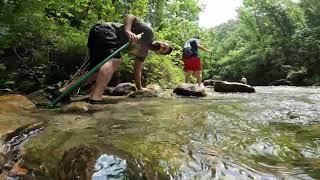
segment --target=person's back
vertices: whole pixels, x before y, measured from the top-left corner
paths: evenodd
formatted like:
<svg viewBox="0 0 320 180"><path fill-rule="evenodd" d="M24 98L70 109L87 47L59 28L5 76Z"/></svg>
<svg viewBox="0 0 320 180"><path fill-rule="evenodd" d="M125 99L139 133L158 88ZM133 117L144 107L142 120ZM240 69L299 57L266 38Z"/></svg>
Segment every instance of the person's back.
<svg viewBox="0 0 320 180"><path fill-rule="evenodd" d="M120 47L129 41L128 37L125 33L124 24L112 22L106 22L104 23L99 23L95 25L91 28L89 36L87 45L89 49L94 49L98 48L102 50L101 54L106 54L104 49L108 49L111 47L115 47L114 50ZM132 50L132 54L143 59L147 56L148 52L148 45L152 43L154 39L154 33L153 29L144 22L137 18L132 26L132 32L135 34L143 34L139 40L137 44L131 44L130 50Z"/></svg>
<svg viewBox="0 0 320 180"><path fill-rule="evenodd" d="M202 67L201 66L201 61L199 57L198 56L198 49L208 52L210 52L211 51L207 49L201 45L200 38L196 37L194 37L186 41L183 47L182 57L184 64L184 69L186 77L185 80L186 83L189 83L190 79L190 77L193 73L196 77L197 79L197 83L199 84L200 87L202 81L201 72Z"/></svg>
<svg viewBox="0 0 320 180"><path fill-rule="evenodd" d="M185 42L185 43L183 47L183 57L197 57L198 55L198 44L200 44L200 40L196 38L192 38Z"/></svg>

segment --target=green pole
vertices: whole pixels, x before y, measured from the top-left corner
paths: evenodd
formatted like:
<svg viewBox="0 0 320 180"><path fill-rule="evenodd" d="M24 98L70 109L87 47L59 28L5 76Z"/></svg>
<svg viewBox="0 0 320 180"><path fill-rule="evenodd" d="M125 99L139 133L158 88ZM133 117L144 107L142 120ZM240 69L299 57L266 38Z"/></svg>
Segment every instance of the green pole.
<svg viewBox="0 0 320 180"><path fill-rule="evenodd" d="M70 87L62 94L58 97L51 103L51 107L53 107L59 102L67 95L73 91L73 90L77 88L85 81L90 77L98 70L99 70L102 65L103 65L117 54L121 52L123 50L129 47L130 43L131 42L128 42L121 47L98 64L92 69L81 77L81 78Z"/></svg>

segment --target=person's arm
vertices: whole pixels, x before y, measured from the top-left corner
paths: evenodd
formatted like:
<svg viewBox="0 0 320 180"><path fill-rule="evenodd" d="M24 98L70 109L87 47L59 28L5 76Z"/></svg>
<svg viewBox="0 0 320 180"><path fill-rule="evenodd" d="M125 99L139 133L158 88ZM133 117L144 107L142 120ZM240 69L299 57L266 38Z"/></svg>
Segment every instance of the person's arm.
<svg viewBox="0 0 320 180"><path fill-rule="evenodd" d="M136 34L131 31L133 25L137 19L137 17L133 15L126 15L125 19L124 20L124 29L125 33L127 36L130 42L132 42L137 43L137 42L140 38L140 37L136 35Z"/></svg>
<svg viewBox="0 0 320 180"><path fill-rule="evenodd" d="M198 46L198 48L202 50L207 52L211 52L211 51L200 44L196 45Z"/></svg>
<svg viewBox="0 0 320 180"><path fill-rule="evenodd" d="M139 60L135 60L134 65L134 76L136 88L139 90L143 90L141 81L142 71L144 66L144 62Z"/></svg>

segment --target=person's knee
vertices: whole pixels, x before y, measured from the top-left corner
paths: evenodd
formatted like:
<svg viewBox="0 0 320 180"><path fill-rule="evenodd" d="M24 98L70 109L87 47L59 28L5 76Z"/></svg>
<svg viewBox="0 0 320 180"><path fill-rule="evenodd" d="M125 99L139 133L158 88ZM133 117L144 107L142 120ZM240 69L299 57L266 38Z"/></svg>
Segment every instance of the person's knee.
<svg viewBox="0 0 320 180"><path fill-rule="evenodd" d="M117 67L118 66L121 64L122 60L120 59L114 59L116 58L112 59L104 64L100 69L99 72L99 74L106 74L110 71L114 71Z"/></svg>

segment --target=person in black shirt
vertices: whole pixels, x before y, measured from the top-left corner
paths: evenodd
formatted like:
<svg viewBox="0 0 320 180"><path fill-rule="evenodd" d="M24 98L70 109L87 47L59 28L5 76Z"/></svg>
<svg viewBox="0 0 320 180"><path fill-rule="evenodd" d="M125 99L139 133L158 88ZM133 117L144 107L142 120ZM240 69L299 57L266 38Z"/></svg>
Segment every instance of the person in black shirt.
<svg viewBox="0 0 320 180"><path fill-rule="evenodd" d="M122 24L113 22L96 24L90 29L87 46L88 46L90 55L90 61L89 69L91 69L126 43L130 41L131 44L127 52L135 56L134 73L135 84L138 90L143 90L141 82L141 77L144 64L144 60L148 54L149 50L164 55L172 53L172 48L168 43L154 40L154 30L147 24L134 15L127 15L124 19L124 23ZM114 73L116 69L121 63L121 54L117 54L111 59L99 68L101 69L89 80L91 81L95 80L94 86L87 101L92 104L97 104L101 103L103 93ZM69 84L58 91L52 94L51 99L54 99L60 95L77 81L74 81ZM62 101L65 103L69 103L70 99L67 95Z"/></svg>

